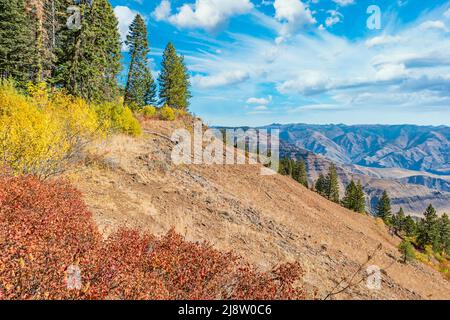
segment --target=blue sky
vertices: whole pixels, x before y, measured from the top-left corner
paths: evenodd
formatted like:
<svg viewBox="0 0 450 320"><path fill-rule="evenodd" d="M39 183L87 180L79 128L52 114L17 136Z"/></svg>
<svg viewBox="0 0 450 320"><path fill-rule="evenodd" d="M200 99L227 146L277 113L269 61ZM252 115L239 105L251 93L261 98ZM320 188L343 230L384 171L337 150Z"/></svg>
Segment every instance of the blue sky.
<svg viewBox="0 0 450 320"><path fill-rule="evenodd" d="M152 69L157 77L162 52L168 41L172 41L179 52L184 55L191 75L193 97L190 110L211 125L263 125L273 123L296 123L397 124L410 123L417 124L450 125L450 1L428 0L174 0L111 0L120 24L120 30L123 38L135 14L140 13L148 23ZM370 5L377 5L380 10L380 26L373 25L377 16L367 12ZM125 53L125 72L127 58Z"/></svg>

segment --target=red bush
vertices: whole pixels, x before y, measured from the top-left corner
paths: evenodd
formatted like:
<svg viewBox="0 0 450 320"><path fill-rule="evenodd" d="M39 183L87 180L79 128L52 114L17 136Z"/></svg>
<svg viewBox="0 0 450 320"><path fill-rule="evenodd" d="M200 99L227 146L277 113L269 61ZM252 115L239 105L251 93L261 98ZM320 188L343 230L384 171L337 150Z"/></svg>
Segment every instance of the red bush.
<svg viewBox="0 0 450 320"><path fill-rule="evenodd" d="M81 198L80 194L68 184L60 181L44 183L34 178L10 178L0 178L0 298L9 299L296 299L303 298L303 292L295 286L302 273L298 264L285 264L269 272L261 273L232 253L225 253L212 249L207 243L197 244L187 242L172 230L161 239L128 230L121 230L107 239L103 240ZM68 273L74 266L81 271L81 287L69 289L67 282L71 277Z"/></svg>

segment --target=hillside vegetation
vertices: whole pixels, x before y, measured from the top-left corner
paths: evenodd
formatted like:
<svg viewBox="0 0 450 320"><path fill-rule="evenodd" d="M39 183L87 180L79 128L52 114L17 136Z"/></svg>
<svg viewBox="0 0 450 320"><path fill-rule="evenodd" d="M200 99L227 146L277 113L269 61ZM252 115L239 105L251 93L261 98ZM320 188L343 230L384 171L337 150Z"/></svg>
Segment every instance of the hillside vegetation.
<svg viewBox="0 0 450 320"><path fill-rule="evenodd" d="M164 236L172 227L190 241L210 241L214 247L224 251L232 250L264 271L281 262L299 262L305 273L302 279L307 298L324 298L337 286L341 288L346 287L349 278L356 272L357 283L331 298L374 299L425 299L432 298L445 299L450 297L450 285L439 272L422 263L403 263L402 255L398 249L401 239L391 234L382 220L348 210L307 189L293 179L278 175L261 177L259 165L186 165L176 166L169 160L173 143L161 136L169 136L176 128L192 126L190 122L147 120L142 123L144 135L136 139L124 136L114 136L105 144L98 145L90 163L81 174L70 175L71 180L82 192L97 224L104 235L113 233L122 226ZM369 290L366 285L367 276L366 265L376 265L382 270L382 290ZM367 263L368 255L375 253L372 259Z"/></svg>
<svg viewBox="0 0 450 320"><path fill-rule="evenodd" d="M285 264L262 274L234 254L219 252L206 243L188 243L172 230L162 237L155 237L122 228L107 238L103 239L84 204L80 193L64 181L58 180L46 183L34 178L0 178L0 298L5 299L301 299L304 293L292 284L301 277L302 271L298 264ZM80 270L79 279L74 278L70 270Z"/></svg>

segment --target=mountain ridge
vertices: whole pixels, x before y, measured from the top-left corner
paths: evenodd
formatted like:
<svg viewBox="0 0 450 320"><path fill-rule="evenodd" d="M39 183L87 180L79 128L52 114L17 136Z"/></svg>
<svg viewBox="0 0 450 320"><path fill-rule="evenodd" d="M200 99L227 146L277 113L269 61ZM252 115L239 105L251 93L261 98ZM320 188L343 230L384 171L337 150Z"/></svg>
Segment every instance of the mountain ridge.
<svg viewBox="0 0 450 320"><path fill-rule="evenodd" d="M338 124L322 125L294 124L280 125L276 124L257 128L274 129L280 129L280 139L288 143L324 156L333 161L343 164L351 164L379 168L399 168L420 171L424 171L435 174L444 175L450 174L450 127L446 126L392 125L350 125Z"/></svg>

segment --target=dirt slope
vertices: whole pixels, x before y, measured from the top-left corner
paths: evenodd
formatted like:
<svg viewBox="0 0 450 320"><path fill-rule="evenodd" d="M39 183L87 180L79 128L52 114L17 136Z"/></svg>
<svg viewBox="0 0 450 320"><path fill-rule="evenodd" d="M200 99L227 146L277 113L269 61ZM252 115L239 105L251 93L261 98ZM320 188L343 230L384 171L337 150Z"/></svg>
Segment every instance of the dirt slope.
<svg viewBox="0 0 450 320"><path fill-rule="evenodd" d="M173 226L190 241L206 240L219 249L233 250L264 269L281 262L299 260L306 272L304 279L306 288L311 292L317 291L317 298L323 298L341 279L354 273L381 242L382 248L370 263L382 268L382 290L369 290L364 283L333 297L337 299L425 299L429 298L450 299L450 283L429 267L419 264L412 266L398 263L399 255L396 248L399 240L389 235L385 227L373 218L351 212L318 196L287 177L279 176L260 176L260 167L249 165L225 166L173 166L170 160L171 143L160 136L146 135L137 139L117 135L105 144L97 147L86 169L70 177L83 193L96 221L105 235L120 226L136 228L158 234L164 233ZM168 135L182 124L153 121L146 124L146 129Z"/></svg>

